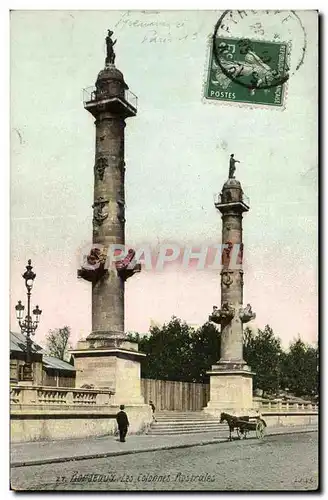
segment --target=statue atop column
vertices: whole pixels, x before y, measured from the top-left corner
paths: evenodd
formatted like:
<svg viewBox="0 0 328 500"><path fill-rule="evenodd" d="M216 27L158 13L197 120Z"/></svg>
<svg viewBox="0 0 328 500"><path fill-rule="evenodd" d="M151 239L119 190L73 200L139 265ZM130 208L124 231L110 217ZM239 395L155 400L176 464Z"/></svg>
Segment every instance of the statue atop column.
<svg viewBox="0 0 328 500"><path fill-rule="evenodd" d="M111 38L113 34L114 33L110 30L108 30L108 34L106 38L106 43L107 53L105 61L105 64L114 64L115 62L115 58L116 56L113 48L116 43L117 40L113 41Z"/></svg>
<svg viewBox="0 0 328 500"><path fill-rule="evenodd" d="M240 163L240 161L234 159L234 154L231 154L230 156L229 173L229 178L235 179L234 175L236 168L235 164L238 163Z"/></svg>

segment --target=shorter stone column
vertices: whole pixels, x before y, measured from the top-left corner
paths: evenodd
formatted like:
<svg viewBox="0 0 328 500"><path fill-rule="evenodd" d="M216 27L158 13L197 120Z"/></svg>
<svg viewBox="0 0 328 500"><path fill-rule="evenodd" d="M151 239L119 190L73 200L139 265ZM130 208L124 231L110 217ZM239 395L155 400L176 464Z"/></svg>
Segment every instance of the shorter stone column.
<svg viewBox="0 0 328 500"><path fill-rule="evenodd" d="M210 399L204 411L218 416L223 411L235 415L253 414L252 379L253 374L243 358L243 324L255 318L250 305L243 307L243 237L242 225L243 213L249 211L249 203L244 196L240 182L234 178L235 162L231 154L229 179L224 183L219 199L215 206L222 215L222 243L224 247L222 255L221 288L221 308L214 306L209 320L219 325L221 336L221 347L220 358L208 373L210 377Z"/></svg>

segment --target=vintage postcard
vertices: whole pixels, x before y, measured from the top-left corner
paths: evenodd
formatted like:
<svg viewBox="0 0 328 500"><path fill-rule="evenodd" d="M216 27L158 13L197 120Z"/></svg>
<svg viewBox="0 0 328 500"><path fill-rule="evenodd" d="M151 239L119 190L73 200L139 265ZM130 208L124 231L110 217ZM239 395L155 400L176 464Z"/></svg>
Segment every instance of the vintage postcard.
<svg viewBox="0 0 328 500"><path fill-rule="evenodd" d="M10 17L11 117L10 385L11 489L17 491L313 491L319 489L318 424L319 404L318 290L318 12L314 10L185 10L177 11L147 10L13 10Z"/></svg>

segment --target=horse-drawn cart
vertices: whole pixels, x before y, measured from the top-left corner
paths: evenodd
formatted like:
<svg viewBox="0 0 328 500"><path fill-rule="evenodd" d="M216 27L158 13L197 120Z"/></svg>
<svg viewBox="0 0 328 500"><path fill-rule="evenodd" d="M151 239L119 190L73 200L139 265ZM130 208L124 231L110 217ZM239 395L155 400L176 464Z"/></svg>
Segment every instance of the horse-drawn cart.
<svg viewBox="0 0 328 500"><path fill-rule="evenodd" d="M228 414L223 412L221 414L220 423L227 422L229 427L229 440L232 441L232 433L235 429L240 440L241 438L246 439L247 435L250 431L255 431L257 439L263 439L265 433L266 423L261 416L258 415L253 417L249 416L243 416L239 417Z"/></svg>

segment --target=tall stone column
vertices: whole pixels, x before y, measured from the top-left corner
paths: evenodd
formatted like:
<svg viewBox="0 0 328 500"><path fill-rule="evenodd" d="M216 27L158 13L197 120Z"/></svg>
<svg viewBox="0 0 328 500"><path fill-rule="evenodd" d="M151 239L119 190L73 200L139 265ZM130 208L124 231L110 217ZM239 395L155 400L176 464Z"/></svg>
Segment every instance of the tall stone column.
<svg viewBox="0 0 328 500"><path fill-rule="evenodd" d="M215 206L222 215L222 243L221 296L221 306L219 310L215 305L209 319L220 326L221 332L221 355L217 363L208 374L210 375L210 401L204 411L216 414L222 411L227 411L235 414L252 410L252 373L243 358L243 324L255 318L250 305L243 307L243 287L244 283L243 276L243 235L242 224L243 214L249 210L249 203L244 194L240 182L233 177L234 170L230 166L229 178L224 184Z"/></svg>
<svg viewBox="0 0 328 500"><path fill-rule="evenodd" d="M125 223L124 204L124 173L125 169L124 156L124 139L125 117L108 111L109 105L103 109L101 105L92 110L96 117L96 140L93 218L93 244L100 244L106 255L111 245L124 245L125 241L124 230ZM124 330L124 278L118 274L116 269L111 267L107 269L107 275L93 283L92 294L92 338L106 337L115 334L121 334ZM113 82L113 77L121 76L111 68L101 75L104 83ZM99 88L99 76L97 82Z"/></svg>
<svg viewBox="0 0 328 500"><path fill-rule="evenodd" d="M140 266L134 262L135 252L131 249L116 262L112 264L107 258L110 249L112 255L112 245L125 245L125 179L124 136L127 117L136 117L137 110L136 97L129 91L123 75L115 66L114 42L111 38L113 33L109 30L106 40L107 52L104 69L99 72L94 88L88 89L84 107L95 119L94 201L92 206L93 212L93 237L89 252L77 276L92 283L92 331L86 339L79 341L76 349L72 351L75 358L77 388L85 384L110 389L115 392L115 401L119 404L144 404L140 389L140 360L144 355L138 352L138 345L128 341L124 329L124 282L135 273L140 271Z"/></svg>

